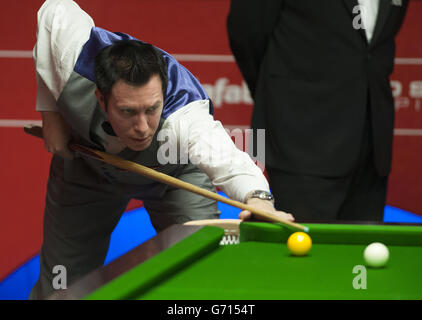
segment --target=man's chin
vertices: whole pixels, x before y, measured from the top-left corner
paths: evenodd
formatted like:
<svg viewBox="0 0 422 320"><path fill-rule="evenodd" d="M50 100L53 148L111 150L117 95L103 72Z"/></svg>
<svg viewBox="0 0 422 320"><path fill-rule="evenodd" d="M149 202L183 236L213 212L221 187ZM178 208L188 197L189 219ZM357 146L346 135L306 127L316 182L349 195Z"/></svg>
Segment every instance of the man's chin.
<svg viewBox="0 0 422 320"><path fill-rule="evenodd" d="M133 142L126 144L128 148L134 151L143 151L149 148L151 144L151 142L150 140L143 143L133 143Z"/></svg>

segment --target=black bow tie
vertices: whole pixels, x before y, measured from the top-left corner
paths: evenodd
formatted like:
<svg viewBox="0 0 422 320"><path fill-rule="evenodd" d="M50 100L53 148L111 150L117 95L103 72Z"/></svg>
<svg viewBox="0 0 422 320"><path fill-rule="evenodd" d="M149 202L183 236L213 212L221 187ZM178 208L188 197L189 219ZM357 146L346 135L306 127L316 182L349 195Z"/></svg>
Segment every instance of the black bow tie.
<svg viewBox="0 0 422 320"><path fill-rule="evenodd" d="M111 125L108 121L104 121L102 124L102 127L105 132L109 135L113 136L117 136L113 129Z"/></svg>

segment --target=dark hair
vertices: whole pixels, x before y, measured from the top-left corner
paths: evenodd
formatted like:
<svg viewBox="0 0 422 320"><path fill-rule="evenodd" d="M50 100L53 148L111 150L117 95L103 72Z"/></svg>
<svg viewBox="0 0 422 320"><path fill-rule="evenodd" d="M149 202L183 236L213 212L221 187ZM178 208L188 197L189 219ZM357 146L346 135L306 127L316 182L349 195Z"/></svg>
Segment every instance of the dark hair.
<svg viewBox="0 0 422 320"><path fill-rule="evenodd" d="M112 45L105 48L96 56L95 63L95 74L97 87L107 100L114 84L121 79L130 85L139 86L146 84L150 80L153 75L159 75L162 85L163 96L165 96L168 81L167 66L162 56L161 52L150 44L134 40L125 40L116 42Z"/></svg>

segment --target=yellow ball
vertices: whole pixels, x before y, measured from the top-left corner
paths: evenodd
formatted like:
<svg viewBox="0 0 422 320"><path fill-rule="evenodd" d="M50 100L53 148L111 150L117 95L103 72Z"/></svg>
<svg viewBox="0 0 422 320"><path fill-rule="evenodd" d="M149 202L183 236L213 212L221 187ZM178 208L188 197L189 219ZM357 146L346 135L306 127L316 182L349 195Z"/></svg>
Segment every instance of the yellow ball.
<svg viewBox="0 0 422 320"><path fill-rule="evenodd" d="M293 255L298 256L303 256L307 254L310 250L312 246L312 241L309 235L303 232L296 232L292 234L291 234L287 242L287 246L289 250Z"/></svg>

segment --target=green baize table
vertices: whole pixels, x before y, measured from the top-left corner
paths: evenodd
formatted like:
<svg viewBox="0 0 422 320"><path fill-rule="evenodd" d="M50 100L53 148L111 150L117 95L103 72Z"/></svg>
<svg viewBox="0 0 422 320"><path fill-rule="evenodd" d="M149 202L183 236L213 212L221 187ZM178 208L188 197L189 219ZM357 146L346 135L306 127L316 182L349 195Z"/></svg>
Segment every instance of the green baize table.
<svg viewBox="0 0 422 320"><path fill-rule="evenodd" d="M337 300L366 299L422 299L422 225L321 224L307 223L313 243L311 251L304 257L291 256L286 245L287 238L294 231L280 225L261 222L245 222L240 224L240 244L219 245L225 230L212 226L198 227L175 225L103 268L95 271L72 286L67 291L53 295L52 299L96 299L191 300L232 300L333 299ZM378 269L365 266L363 252L366 246L373 242L382 242L389 248L390 258L386 266Z"/></svg>

